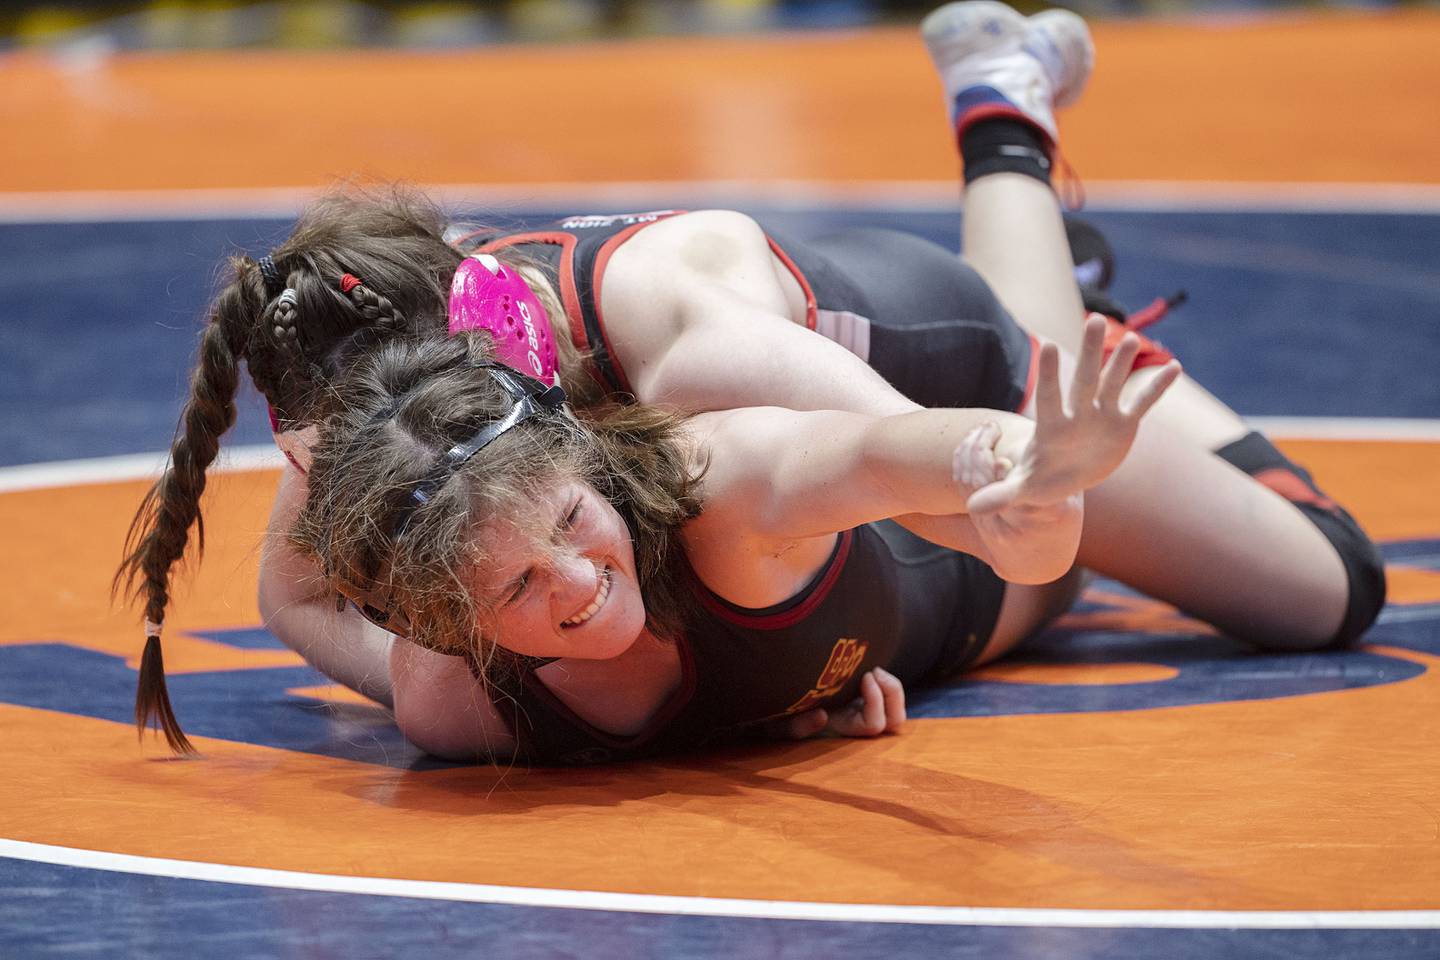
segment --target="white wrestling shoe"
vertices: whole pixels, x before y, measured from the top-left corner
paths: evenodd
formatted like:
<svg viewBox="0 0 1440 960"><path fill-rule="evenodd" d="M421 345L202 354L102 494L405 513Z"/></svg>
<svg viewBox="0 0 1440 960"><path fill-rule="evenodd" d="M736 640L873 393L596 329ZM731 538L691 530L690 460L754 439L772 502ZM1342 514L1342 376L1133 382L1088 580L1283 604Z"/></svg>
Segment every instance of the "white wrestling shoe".
<svg viewBox="0 0 1440 960"><path fill-rule="evenodd" d="M971 0L943 5L922 20L921 35L941 78L958 136L973 123L989 117L1011 116L1025 118L1045 132L1053 144L1059 139L1053 109L1073 103L1080 96L1093 65L1093 47L1086 24L1079 16L1064 10L1049 10L1027 19L1005 4L989 0Z"/></svg>
<svg viewBox="0 0 1440 960"><path fill-rule="evenodd" d="M1026 20L1024 50L1041 63L1051 84L1053 107L1058 108L1067 107L1078 101L1085 88L1094 65L1094 46L1086 22L1070 10L1053 9L1034 14Z"/></svg>

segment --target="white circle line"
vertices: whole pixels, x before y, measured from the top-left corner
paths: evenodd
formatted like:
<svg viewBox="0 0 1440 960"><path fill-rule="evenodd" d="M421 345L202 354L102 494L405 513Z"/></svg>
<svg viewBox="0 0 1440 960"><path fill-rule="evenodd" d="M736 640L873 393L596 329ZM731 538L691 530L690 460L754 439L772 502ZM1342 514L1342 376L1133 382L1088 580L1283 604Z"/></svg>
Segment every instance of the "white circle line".
<svg viewBox="0 0 1440 960"><path fill-rule="evenodd" d="M1229 929L1440 929L1440 910L1265 911L1133 910L963 907L755 900L621 893L336 875L120 854L0 838L0 856L64 866L150 876L287 889L520 906L676 915L764 919L986 926Z"/></svg>

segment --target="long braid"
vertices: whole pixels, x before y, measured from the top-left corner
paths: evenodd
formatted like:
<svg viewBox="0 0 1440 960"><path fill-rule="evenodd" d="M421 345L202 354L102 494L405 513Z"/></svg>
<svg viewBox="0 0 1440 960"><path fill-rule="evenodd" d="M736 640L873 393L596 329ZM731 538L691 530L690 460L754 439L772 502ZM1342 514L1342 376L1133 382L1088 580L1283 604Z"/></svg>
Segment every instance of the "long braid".
<svg viewBox="0 0 1440 960"><path fill-rule="evenodd" d="M140 734L156 719L171 749L184 753L195 752L176 720L165 681L159 631L168 605L171 569L185 554L191 526L196 528L197 554L204 551L204 525L198 504L206 486L206 471L218 454L220 437L233 424L236 414L234 399L239 379L238 351L227 336L219 307L201 338L198 364L192 376L189 396L181 417L182 428L173 444L167 469L147 494L130 527L126 542L126 555L113 582L144 601L147 639L140 666L135 715Z"/></svg>
<svg viewBox="0 0 1440 960"><path fill-rule="evenodd" d="M311 205L286 243L258 261L243 256L232 259L233 279L220 293L203 336L190 391L165 474L148 492L131 525L113 587L143 600L147 631L136 699L136 722L141 731L157 720L172 750L195 752L175 718L166 687L159 631L168 605L172 569L185 556L192 524L196 530L197 553L203 550L203 519L199 510L208 468L218 453L220 436L233 424L241 360L279 419L290 424L318 423L325 416L331 380L378 343L399 336L444 333L444 306L450 278L462 256L441 239L439 212L417 194L398 189L386 196L334 194ZM342 290L341 276L352 270L375 287L356 284ZM411 317L428 324L424 330L410 330Z"/></svg>

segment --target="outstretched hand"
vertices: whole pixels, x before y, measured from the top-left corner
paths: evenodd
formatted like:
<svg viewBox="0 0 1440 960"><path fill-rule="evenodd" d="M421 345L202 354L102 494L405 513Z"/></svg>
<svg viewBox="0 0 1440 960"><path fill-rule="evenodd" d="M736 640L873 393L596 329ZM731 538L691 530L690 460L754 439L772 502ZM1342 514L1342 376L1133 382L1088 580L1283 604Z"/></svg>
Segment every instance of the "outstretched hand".
<svg viewBox="0 0 1440 960"><path fill-rule="evenodd" d="M1041 349L1036 395L1035 432L1014 465L1002 460L990 465L994 481L979 487L968 499L967 508L972 517L1020 507L1045 507L1058 504L1098 484L1119 466L1132 446L1140 421L1179 376L1181 367L1174 361L1161 368L1128 399L1122 399L1122 390L1135 372L1131 369L1141 346L1138 336L1127 334L1103 364L1104 318L1092 317L1087 321L1074 379L1070 386L1068 407L1062 400L1057 346L1047 342ZM956 452L956 479L964 482L961 445Z"/></svg>

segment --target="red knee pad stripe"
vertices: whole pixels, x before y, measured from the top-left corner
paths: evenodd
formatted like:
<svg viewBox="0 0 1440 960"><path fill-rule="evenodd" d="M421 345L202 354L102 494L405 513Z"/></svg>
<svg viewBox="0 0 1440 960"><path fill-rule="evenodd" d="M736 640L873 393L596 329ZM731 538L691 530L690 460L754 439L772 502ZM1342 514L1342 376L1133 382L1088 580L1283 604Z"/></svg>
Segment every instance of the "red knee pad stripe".
<svg viewBox="0 0 1440 960"><path fill-rule="evenodd" d="M1162 366L1174 359L1173 354L1160 344L1137 332L1111 317L1093 312L1090 316L1101 316L1106 322L1106 331L1103 348L1103 356L1107 361L1127 333L1133 333L1140 341L1140 350L1131 369L1139 369L1152 366Z"/></svg>

